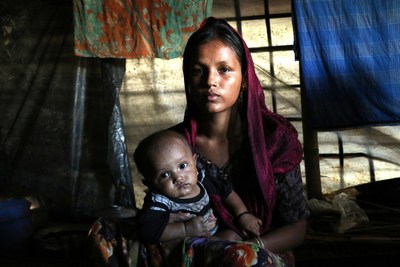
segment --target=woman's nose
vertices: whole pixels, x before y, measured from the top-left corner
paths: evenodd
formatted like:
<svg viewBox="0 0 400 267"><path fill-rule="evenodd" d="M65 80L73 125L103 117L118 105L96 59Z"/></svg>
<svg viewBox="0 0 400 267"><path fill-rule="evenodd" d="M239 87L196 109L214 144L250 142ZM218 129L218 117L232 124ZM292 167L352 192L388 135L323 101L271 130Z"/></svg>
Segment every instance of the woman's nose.
<svg viewBox="0 0 400 267"><path fill-rule="evenodd" d="M218 73L219 72L215 71L210 70L208 73L207 80L207 84L209 87L210 88L217 85L218 83L219 75L218 77Z"/></svg>

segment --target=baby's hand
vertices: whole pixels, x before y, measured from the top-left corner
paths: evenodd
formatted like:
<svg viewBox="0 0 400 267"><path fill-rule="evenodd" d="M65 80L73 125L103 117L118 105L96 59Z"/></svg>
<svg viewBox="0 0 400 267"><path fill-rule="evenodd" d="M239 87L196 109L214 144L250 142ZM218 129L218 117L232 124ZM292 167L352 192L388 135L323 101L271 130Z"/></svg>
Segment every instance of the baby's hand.
<svg viewBox="0 0 400 267"><path fill-rule="evenodd" d="M197 216L193 218L185 222L184 221L186 234L189 237L193 237L210 236L210 232L208 228L208 223L204 222L202 216Z"/></svg>
<svg viewBox="0 0 400 267"><path fill-rule="evenodd" d="M262 225L262 221L253 215L249 213L248 213L241 215L237 223L240 228L245 236L254 236L258 237L260 234L260 226Z"/></svg>
<svg viewBox="0 0 400 267"><path fill-rule="evenodd" d="M206 220L203 216L204 222L206 225L208 231L210 231L214 229L217 225L217 218L213 215L215 214L211 213Z"/></svg>

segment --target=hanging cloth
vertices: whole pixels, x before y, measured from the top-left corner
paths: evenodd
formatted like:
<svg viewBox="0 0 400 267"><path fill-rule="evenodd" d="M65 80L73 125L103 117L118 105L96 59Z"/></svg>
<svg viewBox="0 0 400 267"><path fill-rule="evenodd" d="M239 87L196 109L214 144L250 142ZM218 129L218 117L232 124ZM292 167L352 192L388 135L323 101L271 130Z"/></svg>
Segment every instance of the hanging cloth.
<svg viewBox="0 0 400 267"><path fill-rule="evenodd" d="M94 1L90 0L74 0L74 24L75 54L82 57L119 58L160 58L169 59L181 56L187 40L191 33L197 29L203 19L211 14L212 0L107 0Z"/></svg>
<svg viewBox="0 0 400 267"><path fill-rule="evenodd" d="M396 124L400 122L400 1L396 0L377 1L373 0L315 0L311 1L299 0L293 0L293 14L295 34L295 49L300 63L304 94L304 104L309 112L311 126L315 129L322 130L374 125Z"/></svg>

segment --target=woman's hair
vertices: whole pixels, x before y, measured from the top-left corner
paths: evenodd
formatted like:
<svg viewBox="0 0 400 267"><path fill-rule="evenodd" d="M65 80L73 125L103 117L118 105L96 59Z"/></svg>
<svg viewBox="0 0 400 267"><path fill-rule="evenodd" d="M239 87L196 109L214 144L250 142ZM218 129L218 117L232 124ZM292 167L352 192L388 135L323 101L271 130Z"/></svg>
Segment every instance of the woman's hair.
<svg viewBox="0 0 400 267"><path fill-rule="evenodd" d="M197 55L197 48L201 45L209 42L214 40L218 40L222 42L226 45L230 47L236 54L238 58L242 70L242 74L246 73L247 64L246 57L242 42L240 37L237 32L233 31L231 27L225 20L221 19L217 19L213 17L209 17L200 28L200 29L193 33L189 39L185 48L183 56L183 70L185 82L186 86L187 86L189 80L192 62L193 58Z"/></svg>

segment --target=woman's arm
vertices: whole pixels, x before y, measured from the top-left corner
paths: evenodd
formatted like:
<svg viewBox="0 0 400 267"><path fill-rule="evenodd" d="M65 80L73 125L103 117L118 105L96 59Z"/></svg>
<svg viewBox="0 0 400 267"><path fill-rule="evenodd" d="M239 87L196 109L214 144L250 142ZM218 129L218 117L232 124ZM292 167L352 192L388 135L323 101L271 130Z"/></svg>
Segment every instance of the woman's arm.
<svg viewBox="0 0 400 267"><path fill-rule="evenodd" d="M273 252L281 252L289 250L294 248L300 245L303 241L305 237L307 226L306 220L303 220L296 223L285 225L275 229L275 230L271 231L260 237L263 243L265 248Z"/></svg>
<svg viewBox="0 0 400 267"><path fill-rule="evenodd" d="M300 166L291 171L291 172L277 176L278 181L277 192L277 201L276 208L281 217L281 221L286 221L286 223L276 227L276 228L261 237L265 247L273 252L279 252L294 248L300 245L303 241L305 237L307 228L307 220L309 216L309 211L306 198L303 191L302 176L301 178Z"/></svg>

